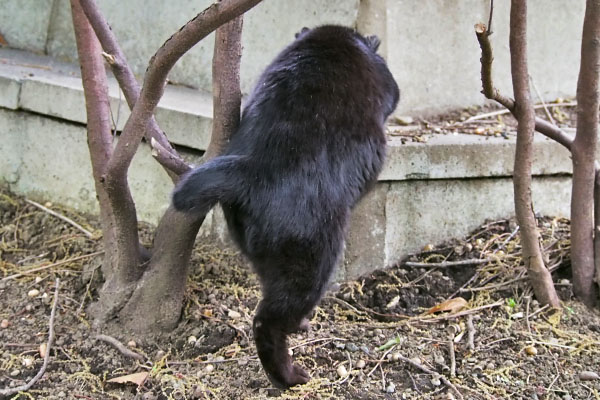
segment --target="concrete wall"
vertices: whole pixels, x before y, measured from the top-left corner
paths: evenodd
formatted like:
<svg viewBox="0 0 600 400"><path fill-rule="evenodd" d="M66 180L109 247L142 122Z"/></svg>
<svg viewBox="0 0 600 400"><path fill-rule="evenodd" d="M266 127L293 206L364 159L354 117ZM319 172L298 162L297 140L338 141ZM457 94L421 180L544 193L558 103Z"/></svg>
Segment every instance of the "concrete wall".
<svg viewBox="0 0 600 400"><path fill-rule="evenodd" d="M357 207L353 215L342 268L338 271L338 279L354 277L371 270L392 264L429 243L437 243L445 239L464 235L488 218L506 217L513 214L512 185L511 180L515 143L514 138L457 135L431 135L426 142L406 142L392 136L388 142L388 157L378 185ZM50 199L82 211L96 213L97 209L86 140L84 103L81 83L76 66L60 62L54 59L20 51L0 49L0 91L0 183L19 193L38 199ZM176 143L201 149L205 148L210 130L211 100L195 90L169 86L157 111L158 121ZM538 136L535 141L534 192L536 210L542 214L568 216L571 162L567 150L547 139ZM133 161L129 179L140 220L156 223L168 205L172 182L152 158L147 146L143 145ZM227 234L221 213L217 208L206 220L200 234L227 244ZM112 117L122 126L128 114L118 92L114 79L110 78ZM193 163L199 152L188 151L182 154Z"/></svg>
<svg viewBox="0 0 600 400"><path fill-rule="evenodd" d="M484 103L480 90L479 67L479 50L473 28L476 22L487 21L489 0L265 0L246 15L243 38L242 83L244 92L248 92L261 71L303 26L313 26L326 23L335 23L357 27L365 33L381 35L383 41L382 50L402 90L402 100L397 113L402 114L429 114ZM546 100L574 95L579 59L581 29L585 2L581 0L532 0L529 7L530 75ZM171 34L209 4L211 0L182 0L172 3L156 0L98 0L99 5L111 25L136 73L142 75L150 57ZM11 46L46 54L68 61L74 61L76 57L68 0L2 0L0 4L0 32ZM213 40L212 35L199 44L177 64L170 75L170 81L209 91ZM493 43L495 50L495 79L498 87L507 94L511 93L508 48L508 1L495 2Z"/></svg>

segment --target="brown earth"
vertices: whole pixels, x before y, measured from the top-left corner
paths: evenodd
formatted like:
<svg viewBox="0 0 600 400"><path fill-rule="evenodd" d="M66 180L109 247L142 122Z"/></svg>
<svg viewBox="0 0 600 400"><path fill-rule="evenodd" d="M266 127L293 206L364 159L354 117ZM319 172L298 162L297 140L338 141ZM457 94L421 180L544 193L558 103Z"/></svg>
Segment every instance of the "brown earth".
<svg viewBox="0 0 600 400"><path fill-rule="evenodd" d="M309 384L286 391L272 388L261 369L252 340L251 320L260 295L258 283L239 254L200 244L194 254L182 321L176 330L159 338L141 339L121 334L114 337L141 357L141 362L123 354L114 346L96 338L98 333L91 331L84 309L97 295L101 245L97 220L48 203L49 208L74 220L95 234L90 240L79 230L7 192L0 192L0 390L22 385L37 373L43 362L39 347L48 340L49 318L54 298L55 278L60 278L57 310L54 322L55 337L45 375L27 392L10 397L24 399L260 399L275 397L290 399L456 399L600 399L600 314L573 300L571 294L568 220L540 218L544 246L563 302L562 310L549 310L539 306L526 283L520 257L519 237L513 221L491 221L466 238L435 246L424 244L424 251L393 267L351 282L334 285L313 314L310 332L294 335L289 343L295 358L313 376ZM148 375L142 385L109 382L113 378L141 372ZM461 310L443 310L429 314L427 310L449 298L463 298L453 303ZM437 266L433 263L462 261L464 265ZM142 230L146 243L152 241L148 229ZM46 267L35 272L26 272L37 267Z"/></svg>

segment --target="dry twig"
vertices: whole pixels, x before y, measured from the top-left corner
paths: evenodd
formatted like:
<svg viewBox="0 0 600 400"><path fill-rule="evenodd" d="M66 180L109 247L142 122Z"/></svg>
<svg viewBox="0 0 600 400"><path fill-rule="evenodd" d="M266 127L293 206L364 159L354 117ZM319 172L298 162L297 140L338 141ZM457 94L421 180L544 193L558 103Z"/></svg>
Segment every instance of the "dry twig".
<svg viewBox="0 0 600 400"><path fill-rule="evenodd" d="M53 216L71 225L85 234L89 239L93 238L93 234L71 219L42 205L34 201L27 199L25 199L26 202Z"/></svg>
<svg viewBox="0 0 600 400"><path fill-rule="evenodd" d="M112 345L122 354L127 357L135 359L142 362L143 362L145 357L129 349L124 345L116 339L110 336L102 334L96 336L96 340L100 340Z"/></svg>
<svg viewBox="0 0 600 400"><path fill-rule="evenodd" d="M26 384L17 387L4 389L0 389L0 396L10 396L19 392L23 392L29 390L45 373L49 361L51 348L54 337L54 324L58 299L60 279L56 277L55 285L54 300L51 312L49 324L49 335L42 367L36 375Z"/></svg>
<svg viewBox="0 0 600 400"><path fill-rule="evenodd" d="M15 274L6 277L1 279L0 282L14 279L31 273L36 272L58 266L81 260L87 258L102 254L105 252L103 250L92 253L64 260L58 262L43 266L35 268Z"/></svg>

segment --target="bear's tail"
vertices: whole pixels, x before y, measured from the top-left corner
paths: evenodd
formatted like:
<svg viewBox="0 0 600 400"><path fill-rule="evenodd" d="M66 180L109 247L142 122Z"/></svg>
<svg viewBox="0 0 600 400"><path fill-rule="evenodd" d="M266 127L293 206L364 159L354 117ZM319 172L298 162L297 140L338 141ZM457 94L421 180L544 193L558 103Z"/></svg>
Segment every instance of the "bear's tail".
<svg viewBox="0 0 600 400"><path fill-rule="evenodd" d="M235 200L236 194L241 187L240 176L238 172L240 170L241 156L221 156L215 158L196 168L182 178L174 190L172 198L173 205L176 210L183 212L190 212L196 214L206 213L218 202L225 202Z"/></svg>

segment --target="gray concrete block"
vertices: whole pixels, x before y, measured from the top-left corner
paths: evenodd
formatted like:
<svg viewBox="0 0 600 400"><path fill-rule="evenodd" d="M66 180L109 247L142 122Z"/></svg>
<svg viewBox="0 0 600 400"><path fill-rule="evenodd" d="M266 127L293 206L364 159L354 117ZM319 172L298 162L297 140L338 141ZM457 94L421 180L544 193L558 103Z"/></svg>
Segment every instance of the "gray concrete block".
<svg viewBox="0 0 600 400"><path fill-rule="evenodd" d="M386 200L389 184L380 183L359 202L353 210L350 222L349 232L346 241L346 248L343 262L342 273L338 273L338 280L352 279L385 265L386 214L385 210Z"/></svg>
<svg viewBox="0 0 600 400"><path fill-rule="evenodd" d="M19 98L20 94L21 84L19 77L9 77L0 75L0 107L16 110L19 105Z"/></svg>
<svg viewBox="0 0 600 400"><path fill-rule="evenodd" d="M409 142L402 144L400 139L393 137L388 141L388 155L386 163L378 180L382 181L388 181L418 179L435 179L512 176L516 139L514 135L508 139L500 137L488 137L466 134L455 135L435 135L428 137L427 143ZM564 147L540 134L536 134L534 142L534 159L532 173L536 175L542 175L570 173L572 169L570 154Z"/></svg>
<svg viewBox="0 0 600 400"><path fill-rule="evenodd" d="M428 244L438 244L445 240L455 237L459 238L464 236L488 219L498 219L514 215L513 190L512 179L504 178L489 179L409 181L393 183L388 194L385 211L387 220L385 246L386 254L384 265L390 265L397 262L408 254L418 251ZM571 178L567 177L546 177L534 179L532 187L535 211L541 215L568 216L570 207Z"/></svg>
<svg viewBox="0 0 600 400"><path fill-rule="evenodd" d="M47 34L53 8L53 0L3 0L0 4L0 32L10 47L25 49L37 52L44 52L47 39Z"/></svg>

